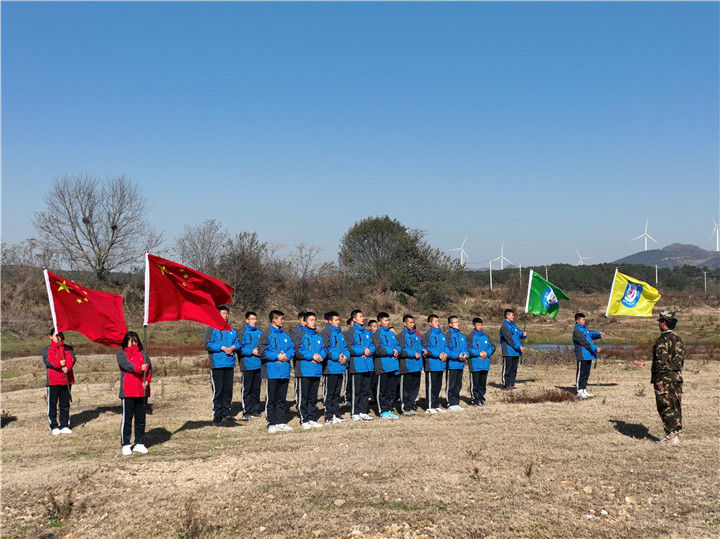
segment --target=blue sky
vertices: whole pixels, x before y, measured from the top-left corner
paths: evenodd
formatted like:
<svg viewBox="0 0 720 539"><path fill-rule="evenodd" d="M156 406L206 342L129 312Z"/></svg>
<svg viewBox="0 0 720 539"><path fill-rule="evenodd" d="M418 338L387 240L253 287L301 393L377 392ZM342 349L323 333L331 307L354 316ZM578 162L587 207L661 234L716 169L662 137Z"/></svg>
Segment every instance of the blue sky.
<svg viewBox="0 0 720 539"><path fill-rule="evenodd" d="M2 240L11 244L35 235L31 215L43 208L42 194L61 174L126 175L138 183L153 205L151 220L165 235L168 248L185 225L218 218L229 232L257 231L261 240L291 245L303 241L323 248L322 258L335 260L342 235L360 218L387 214L411 228L423 229L431 245L445 250L459 246L466 234L471 267L486 266L505 240L505 256L526 266L578 261L574 248L595 262L608 262L643 249L641 240L630 242L650 219L648 232L663 246L679 241L714 249L712 218L720 218L719 98L719 3L641 2L280 3L186 3L2 2Z"/></svg>

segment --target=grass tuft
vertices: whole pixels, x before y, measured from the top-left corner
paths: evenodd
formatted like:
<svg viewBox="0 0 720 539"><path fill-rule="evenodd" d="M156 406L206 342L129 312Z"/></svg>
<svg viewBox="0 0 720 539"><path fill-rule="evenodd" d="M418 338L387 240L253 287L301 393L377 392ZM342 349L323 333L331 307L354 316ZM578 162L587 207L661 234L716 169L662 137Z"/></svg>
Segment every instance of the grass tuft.
<svg viewBox="0 0 720 539"><path fill-rule="evenodd" d="M525 390L510 392L506 393L503 397L503 401L510 404L530 404L548 402L566 402L575 400L575 396L570 391L555 389L544 389L537 392L531 393Z"/></svg>

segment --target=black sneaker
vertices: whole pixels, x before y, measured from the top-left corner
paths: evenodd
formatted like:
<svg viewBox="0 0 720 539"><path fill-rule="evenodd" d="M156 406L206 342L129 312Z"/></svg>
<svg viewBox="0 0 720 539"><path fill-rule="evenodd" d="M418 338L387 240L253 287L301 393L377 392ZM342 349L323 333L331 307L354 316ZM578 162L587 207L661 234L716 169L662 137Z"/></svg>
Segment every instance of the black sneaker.
<svg viewBox="0 0 720 539"><path fill-rule="evenodd" d="M225 416L222 418L222 422L227 424L231 424L236 423L236 421L234 417L230 416Z"/></svg>
<svg viewBox="0 0 720 539"><path fill-rule="evenodd" d="M216 425L220 425L222 422L222 418L220 417L217 417L213 418L213 424Z"/></svg>

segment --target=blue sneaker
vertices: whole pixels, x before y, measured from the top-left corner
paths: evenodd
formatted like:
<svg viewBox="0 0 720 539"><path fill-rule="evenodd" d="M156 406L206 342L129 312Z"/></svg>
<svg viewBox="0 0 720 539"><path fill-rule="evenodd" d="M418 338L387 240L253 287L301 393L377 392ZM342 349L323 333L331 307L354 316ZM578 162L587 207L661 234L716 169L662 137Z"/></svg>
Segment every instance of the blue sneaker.
<svg viewBox="0 0 720 539"><path fill-rule="evenodd" d="M391 411L386 411L388 412L383 412L380 416L381 418L386 419L398 419L400 418Z"/></svg>

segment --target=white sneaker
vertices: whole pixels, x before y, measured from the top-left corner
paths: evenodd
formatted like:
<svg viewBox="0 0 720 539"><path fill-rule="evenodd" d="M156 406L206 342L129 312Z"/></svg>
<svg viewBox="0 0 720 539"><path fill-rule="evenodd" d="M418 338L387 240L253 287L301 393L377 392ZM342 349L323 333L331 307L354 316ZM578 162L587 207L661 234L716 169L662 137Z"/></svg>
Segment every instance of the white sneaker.
<svg viewBox="0 0 720 539"><path fill-rule="evenodd" d="M591 393L586 390L583 391L585 391L585 395L589 398L595 397L593 396L595 395Z"/></svg>
<svg viewBox="0 0 720 539"><path fill-rule="evenodd" d="M52 435L56 436L60 434L61 432L59 428L55 428L51 430Z"/></svg>
<svg viewBox="0 0 720 539"><path fill-rule="evenodd" d="M577 398L585 399L588 397L586 391L583 389L581 389L577 391Z"/></svg>
<svg viewBox="0 0 720 539"><path fill-rule="evenodd" d="M286 424L281 424L277 425L278 430L285 431L292 431L293 429L293 428Z"/></svg>
<svg viewBox="0 0 720 539"><path fill-rule="evenodd" d="M450 411L463 411L464 409L462 406L458 405L452 405L447 409Z"/></svg>
<svg viewBox="0 0 720 539"><path fill-rule="evenodd" d="M268 433L272 433L271 434L279 432L278 431L278 429L276 425L269 425L268 428Z"/></svg>
<svg viewBox="0 0 720 539"><path fill-rule="evenodd" d="M427 410L426 408L426 414L436 414L438 413L436 409L432 408L428 408Z"/></svg>
<svg viewBox="0 0 720 539"><path fill-rule="evenodd" d="M304 423L301 423L300 426L302 430L309 430L313 427L312 426L309 421Z"/></svg>
<svg viewBox="0 0 720 539"><path fill-rule="evenodd" d="M143 454L147 454L148 450L145 445L141 444L135 444L133 448L133 452L135 452Z"/></svg>
<svg viewBox="0 0 720 539"><path fill-rule="evenodd" d="M122 446L122 455L127 456L128 456L132 454L132 449L130 445L126 445Z"/></svg>
<svg viewBox="0 0 720 539"><path fill-rule="evenodd" d="M355 414L351 416L351 419L354 421L362 421L362 417L358 414Z"/></svg>
<svg viewBox="0 0 720 539"><path fill-rule="evenodd" d="M439 408L435 408L436 412L445 413L448 411L442 408L438 407Z"/></svg>
<svg viewBox="0 0 720 539"><path fill-rule="evenodd" d="M311 427L316 428L320 428L324 426L314 420L312 420L308 421L308 423Z"/></svg>
<svg viewBox="0 0 720 539"><path fill-rule="evenodd" d="M346 421L348 420L339 417L337 416L333 416L332 420L325 423L339 424L348 422Z"/></svg>
<svg viewBox="0 0 720 539"><path fill-rule="evenodd" d="M61 429L60 428L60 433L63 434L71 434L72 432L72 431L69 427L65 427Z"/></svg>
<svg viewBox="0 0 720 539"><path fill-rule="evenodd" d="M373 419L370 415L366 414L362 413L364 414L360 414L361 419L364 421L372 421Z"/></svg>

